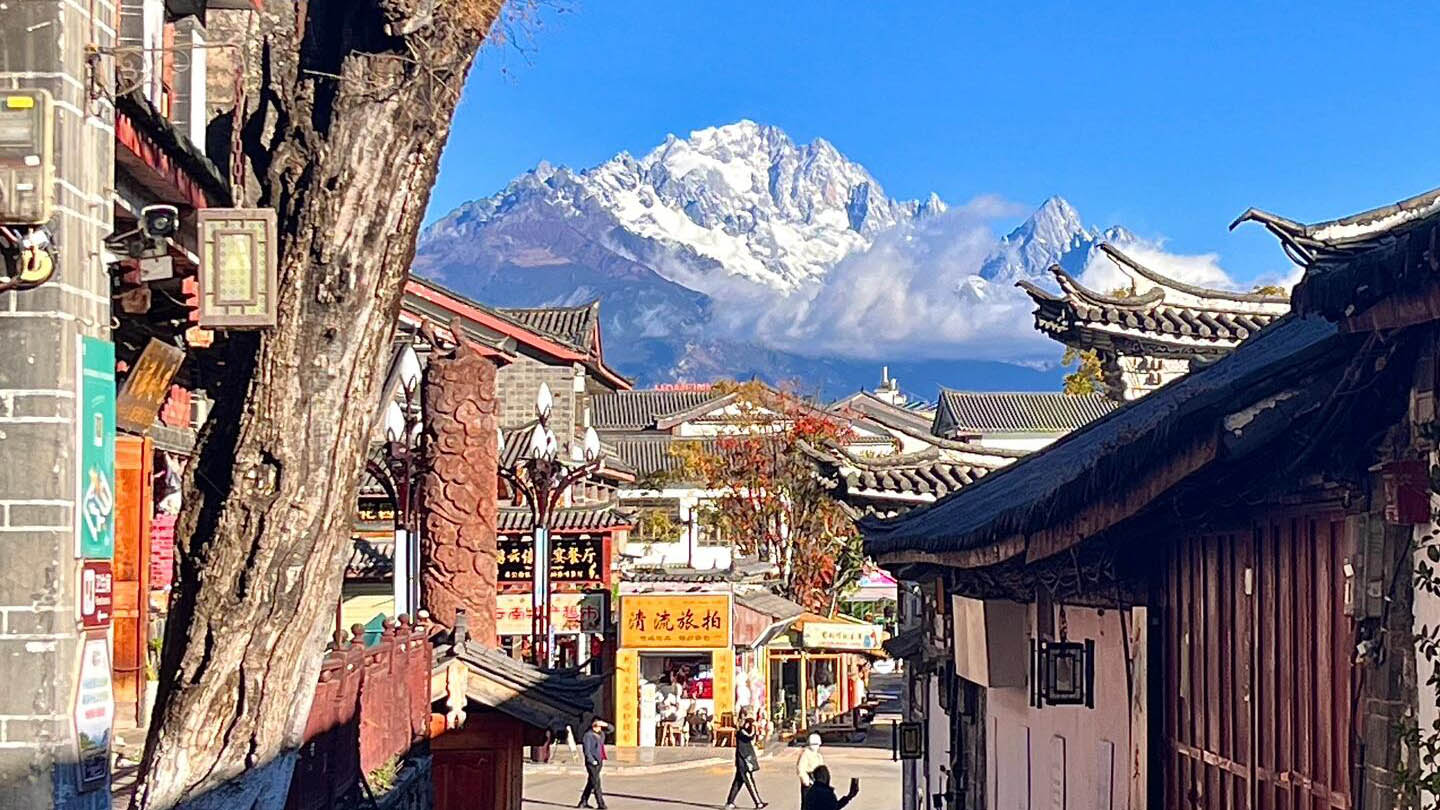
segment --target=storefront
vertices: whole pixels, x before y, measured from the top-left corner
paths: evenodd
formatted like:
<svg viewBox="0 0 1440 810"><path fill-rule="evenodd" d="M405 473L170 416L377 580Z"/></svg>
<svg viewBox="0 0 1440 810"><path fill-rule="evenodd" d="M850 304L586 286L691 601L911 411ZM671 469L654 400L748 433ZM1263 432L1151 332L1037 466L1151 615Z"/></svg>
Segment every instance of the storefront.
<svg viewBox="0 0 1440 810"><path fill-rule="evenodd" d="M797 734L813 726L849 712L864 701L866 670L875 659L883 657L884 634L880 626L840 617L828 618L807 612L793 622L787 632L773 640L768 646L770 712L781 736Z"/></svg>
<svg viewBox="0 0 1440 810"><path fill-rule="evenodd" d="M735 703L737 714L744 709L758 720L762 736L768 739L778 725L770 709L771 687L769 645L778 638L782 638L793 622L806 613L803 606L765 590L756 588L735 593L733 642L736 662Z"/></svg>
<svg viewBox="0 0 1440 810"><path fill-rule="evenodd" d="M569 668L601 659L609 613L609 593L604 590L582 593L556 593L551 596L550 623L555 632L557 668ZM502 650L521 659L528 651L535 612L530 593L504 593L497 596L496 629Z"/></svg>
<svg viewBox="0 0 1440 810"><path fill-rule="evenodd" d="M712 741L719 720L733 713L735 705L735 657L732 645L732 597L728 592L622 594L618 614L619 640L616 669L616 741L621 746L644 746Z"/></svg>

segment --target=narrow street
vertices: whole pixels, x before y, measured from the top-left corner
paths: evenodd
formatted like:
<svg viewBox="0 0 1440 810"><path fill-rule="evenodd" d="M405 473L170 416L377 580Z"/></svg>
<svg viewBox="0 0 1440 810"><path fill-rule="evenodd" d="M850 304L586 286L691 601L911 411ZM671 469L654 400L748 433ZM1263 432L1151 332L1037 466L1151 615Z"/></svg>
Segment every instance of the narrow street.
<svg viewBox="0 0 1440 810"><path fill-rule="evenodd" d="M851 777L861 779L861 793L846 810L887 810L893 808L901 787L900 763L891 759L891 722L900 718L899 692L903 676L878 674L872 677L872 694L882 700L868 739L862 745L826 744L822 749L839 794L844 794ZM604 781L609 807L615 810L678 810L682 808L722 808L734 773L730 766L699 765L690 769L606 774ZM762 798L775 810L798 810L799 802L794 765L801 749L772 747L762 762L757 779ZM584 773L576 769L572 774L526 773L524 810L558 807L574 807L584 784ZM743 790L735 805L742 810L753 806Z"/></svg>
<svg viewBox="0 0 1440 810"><path fill-rule="evenodd" d="M609 807L613 810L680 810L684 808L718 808L723 806L734 773L731 767L713 766L651 774L606 775L604 781ZM826 760L842 793L852 777L861 779L861 794L847 807L854 810L891 810L900 791L900 763L892 761L888 743L883 747L858 746L852 747L824 746ZM757 781L763 799L775 810L799 810L794 764L800 749L788 748L762 761ZM523 808L527 810L575 806L584 784L583 773L526 775ZM739 809L752 807L743 791L736 804Z"/></svg>

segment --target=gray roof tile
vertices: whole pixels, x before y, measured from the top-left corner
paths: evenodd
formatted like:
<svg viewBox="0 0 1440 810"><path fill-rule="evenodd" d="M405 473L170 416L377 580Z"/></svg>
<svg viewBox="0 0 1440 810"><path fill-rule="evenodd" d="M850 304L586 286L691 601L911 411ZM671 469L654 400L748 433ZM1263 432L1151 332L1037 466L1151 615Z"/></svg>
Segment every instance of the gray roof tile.
<svg viewBox="0 0 1440 810"><path fill-rule="evenodd" d="M1062 433L1076 429L1113 410L1117 404L1102 394L1073 395L1051 392L967 392L942 389L934 430L936 434L942 436L971 433Z"/></svg>

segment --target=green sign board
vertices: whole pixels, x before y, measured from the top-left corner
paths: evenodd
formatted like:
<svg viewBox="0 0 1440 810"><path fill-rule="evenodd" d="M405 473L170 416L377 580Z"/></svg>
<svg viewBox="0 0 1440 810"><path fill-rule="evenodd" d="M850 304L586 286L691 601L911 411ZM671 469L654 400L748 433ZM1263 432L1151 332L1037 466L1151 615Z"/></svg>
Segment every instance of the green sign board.
<svg viewBox="0 0 1440 810"><path fill-rule="evenodd" d="M77 556L84 558L114 558L114 511L116 403L114 345L108 341L82 336L79 343L78 416L78 451Z"/></svg>

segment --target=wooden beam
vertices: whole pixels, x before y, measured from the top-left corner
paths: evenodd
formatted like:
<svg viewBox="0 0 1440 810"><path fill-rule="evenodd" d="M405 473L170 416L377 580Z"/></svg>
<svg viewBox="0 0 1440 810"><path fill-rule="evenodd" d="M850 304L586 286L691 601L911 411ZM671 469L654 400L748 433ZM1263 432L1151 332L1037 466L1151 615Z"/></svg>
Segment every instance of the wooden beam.
<svg viewBox="0 0 1440 810"><path fill-rule="evenodd" d="M904 550L879 555L877 561L882 565L924 564L958 568L979 568L998 564L1014 557L1025 550L1025 538L1020 535L1014 535L997 543L974 549L939 552L928 552L913 550Z"/></svg>

